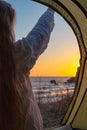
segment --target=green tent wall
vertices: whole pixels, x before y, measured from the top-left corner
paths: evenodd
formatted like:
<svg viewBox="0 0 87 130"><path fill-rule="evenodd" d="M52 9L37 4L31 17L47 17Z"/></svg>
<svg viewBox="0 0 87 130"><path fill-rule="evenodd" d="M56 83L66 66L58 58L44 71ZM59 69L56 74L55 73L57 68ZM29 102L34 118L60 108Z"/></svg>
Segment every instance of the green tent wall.
<svg viewBox="0 0 87 130"><path fill-rule="evenodd" d="M78 78L76 84L75 91L73 97L73 98L65 115L61 123L62 125L71 124L72 128L82 129L87 130L87 0L32 0L41 3L50 7L53 9L64 18L71 27L75 34L78 41L79 48L80 52L80 68Z"/></svg>

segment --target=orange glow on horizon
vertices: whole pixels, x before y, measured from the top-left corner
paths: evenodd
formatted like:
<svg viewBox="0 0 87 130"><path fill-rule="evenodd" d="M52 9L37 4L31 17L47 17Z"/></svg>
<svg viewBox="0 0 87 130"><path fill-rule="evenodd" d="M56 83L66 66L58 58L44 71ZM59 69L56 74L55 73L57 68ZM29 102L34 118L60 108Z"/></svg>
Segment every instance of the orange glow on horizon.
<svg viewBox="0 0 87 130"><path fill-rule="evenodd" d="M77 71L77 69L79 65L79 56L75 56L77 57L71 59L70 57L69 59L63 58L64 59L60 58L60 59L56 57L57 58L53 60L53 61L49 59L49 60L44 62L44 60L42 58L38 60L36 64L32 70L31 71L30 75L33 76L75 76Z"/></svg>

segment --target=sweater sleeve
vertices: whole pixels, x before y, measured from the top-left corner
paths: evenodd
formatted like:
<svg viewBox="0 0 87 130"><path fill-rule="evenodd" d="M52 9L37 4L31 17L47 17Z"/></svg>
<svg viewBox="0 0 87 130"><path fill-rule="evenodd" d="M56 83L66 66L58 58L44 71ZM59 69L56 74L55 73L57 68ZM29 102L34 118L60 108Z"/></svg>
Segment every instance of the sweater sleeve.
<svg viewBox="0 0 87 130"><path fill-rule="evenodd" d="M23 66L23 64L27 66L29 70L32 68L40 54L44 52L44 51L47 47L50 37L52 31L54 26L54 11L49 9L47 9L47 10L39 19L37 23L31 31L26 37L21 40L17 41L17 44L15 45L19 46L20 50L19 49L19 53L22 53L22 55L19 59L19 61L23 62L22 63ZM32 53L29 53L30 51ZM26 52L26 56L25 54ZM29 49L29 52L28 51Z"/></svg>

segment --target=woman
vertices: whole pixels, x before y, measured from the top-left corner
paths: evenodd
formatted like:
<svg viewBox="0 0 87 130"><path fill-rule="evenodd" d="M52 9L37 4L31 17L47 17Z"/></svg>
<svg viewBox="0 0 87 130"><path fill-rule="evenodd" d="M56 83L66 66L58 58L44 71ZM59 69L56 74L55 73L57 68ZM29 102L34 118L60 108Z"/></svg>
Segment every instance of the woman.
<svg viewBox="0 0 87 130"><path fill-rule="evenodd" d="M49 41L50 36L52 29L53 31L54 23L54 11L50 9L46 9L48 10L41 16L37 23L30 33L24 38L16 42L14 40L14 32L13 34L14 27L15 15L15 11L10 4L4 1L0 0L0 130L42 130L43 128L43 124L39 109L35 100L33 96L32 89L29 78L29 73L31 69L35 63L40 54L45 50Z"/></svg>

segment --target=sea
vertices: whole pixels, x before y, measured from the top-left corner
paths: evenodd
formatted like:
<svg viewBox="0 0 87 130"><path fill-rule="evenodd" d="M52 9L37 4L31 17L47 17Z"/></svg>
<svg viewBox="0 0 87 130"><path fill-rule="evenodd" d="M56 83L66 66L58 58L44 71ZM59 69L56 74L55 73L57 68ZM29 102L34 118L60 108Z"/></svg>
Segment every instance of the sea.
<svg viewBox="0 0 87 130"><path fill-rule="evenodd" d="M56 102L58 100L62 100L62 99L66 97L64 96L72 96L74 92L75 86L75 82L70 83L66 81L71 77L58 77L60 76L55 77L49 76L51 77L43 76L45 77L39 76L35 76L37 77L30 77L31 82L34 96L37 101L38 102L43 103L52 102Z"/></svg>

